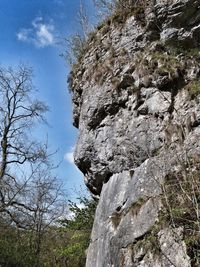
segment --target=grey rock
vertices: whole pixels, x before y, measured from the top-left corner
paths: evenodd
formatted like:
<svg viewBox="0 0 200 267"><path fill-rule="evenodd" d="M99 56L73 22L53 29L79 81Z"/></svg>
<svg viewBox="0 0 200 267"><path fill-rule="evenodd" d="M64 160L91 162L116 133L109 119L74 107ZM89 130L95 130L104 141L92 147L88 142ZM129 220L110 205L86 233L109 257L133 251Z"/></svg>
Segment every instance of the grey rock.
<svg viewBox="0 0 200 267"><path fill-rule="evenodd" d="M138 173L140 173L143 167L143 165L134 171L133 177L129 171L126 171L113 175L107 183L103 185L99 203L96 213L94 225L91 240L91 244L88 251L87 260L87 266L119 266L120 259L120 250L133 243L135 239L145 234L148 229L156 222L159 206L159 200L156 201L156 196L158 197L160 193L160 188L155 180L149 180L149 176L142 177L138 181ZM144 198L145 204L141 206L141 210L136 206L134 206L140 198ZM150 163L146 162L145 165L147 169L152 167ZM144 220L148 213L149 216L148 220ZM133 194L129 194L131 190ZM153 194L154 198L150 198Z"/></svg>
<svg viewBox="0 0 200 267"><path fill-rule="evenodd" d="M172 229L166 228L159 232L158 237L159 235L160 249L161 247L162 260L165 266L187 267L191 267L191 264L189 256L187 255L187 251L185 243L182 240L182 233L183 229L180 228L176 229Z"/></svg>
<svg viewBox="0 0 200 267"><path fill-rule="evenodd" d="M183 49L194 49L200 45L200 1L182 0L152 0L145 11L146 26L144 27L132 16L120 26L112 24L105 30L105 26L97 32L97 41L91 43L78 68L72 75L74 125L80 129L75 154L75 162L84 175L85 182L92 194L99 199L91 239L91 243L88 250L86 267L166 267L170 266L183 267L191 266L190 259L187 253L180 229L163 228L158 234L159 254L149 247L146 251L145 246L137 248L136 244L147 236L159 221L159 212L162 207L163 184L169 175L180 171L186 155L193 160L198 161L200 157L200 94L191 99L190 86L194 80L199 80L200 66L199 57L182 54L174 55L171 51L171 47L177 48L177 44ZM174 230L180 237L177 241ZM196 118L188 124L194 114ZM169 125L172 126L169 134Z"/></svg>

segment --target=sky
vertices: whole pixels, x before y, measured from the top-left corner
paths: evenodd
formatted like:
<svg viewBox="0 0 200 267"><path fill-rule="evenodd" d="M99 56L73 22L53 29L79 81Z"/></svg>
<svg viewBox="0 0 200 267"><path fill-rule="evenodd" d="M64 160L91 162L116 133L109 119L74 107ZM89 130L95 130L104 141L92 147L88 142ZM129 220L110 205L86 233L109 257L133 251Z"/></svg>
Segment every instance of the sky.
<svg viewBox="0 0 200 267"><path fill-rule="evenodd" d="M79 29L77 15L79 8L80 0L0 0L0 66L11 66L15 67L22 63L32 67L34 75L33 82L37 90L36 97L46 103L49 107L50 111L46 116L49 125L41 125L35 132L36 137L41 140L48 140L49 148L51 152L58 151L53 157L53 161L56 166L60 162L59 167L56 171L59 179L63 182L64 186L70 197L74 197L74 191L84 187L82 175L75 166L73 162L73 150L77 139L78 131L72 125L72 110L71 97L67 87L67 77L70 69L63 58L59 56L64 50L62 39L67 38ZM86 7L88 14L93 14L92 0L82 0Z"/></svg>

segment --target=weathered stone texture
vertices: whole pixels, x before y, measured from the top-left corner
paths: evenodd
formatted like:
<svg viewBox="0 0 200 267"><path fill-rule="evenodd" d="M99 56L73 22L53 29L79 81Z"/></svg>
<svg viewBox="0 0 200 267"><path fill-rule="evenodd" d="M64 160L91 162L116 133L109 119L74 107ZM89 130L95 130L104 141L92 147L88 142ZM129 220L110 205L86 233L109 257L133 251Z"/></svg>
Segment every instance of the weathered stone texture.
<svg viewBox="0 0 200 267"><path fill-rule="evenodd" d="M157 236L159 241L160 254L150 249L147 251L142 248L135 250L135 244L146 236L154 225L158 222L159 212L162 208L161 200L162 184L169 173L180 169L181 161L186 153L188 157L195 159L200 158L200 95L190 92L193 80L198 80L200 75L200 58L198 54L190 55L174 51L179 47L185 51L192 51L200 45L200 1L182 0L157 0L151 2L145 12L146 26L142 26L133 15L120 25L113 24L103 26L96 34L95 40L89 44L88 52L83 57L79 67L73 72L73 83L74 125L79 128L79 136L75 153L75 162L85 176L85 182L94 196L99 197L99 201L87 257L87 267L165 267L171 266L182 267L191 266L184 242L181 240L181 229L176 229L176 233L180 238L177 238L169 227L160 231ZM166 136L169 124L172 128L170 136Z"/></svg>

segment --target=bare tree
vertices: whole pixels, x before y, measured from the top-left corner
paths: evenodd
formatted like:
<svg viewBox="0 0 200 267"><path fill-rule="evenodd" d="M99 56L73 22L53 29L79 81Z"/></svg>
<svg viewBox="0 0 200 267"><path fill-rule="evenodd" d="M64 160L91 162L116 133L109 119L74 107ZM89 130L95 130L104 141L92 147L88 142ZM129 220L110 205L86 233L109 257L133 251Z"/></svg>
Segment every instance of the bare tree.
<svg viewBox="0 0 200 267"><path fill-rule="evenodd" d="M102 20L102 17L110 15L113 11L114 7L114 4L115 0L93 0L95 6L97 10L97 12L101 18Z"/></svg>
<svg viewBox="0 0 200 267"><path fill-rule="evenodd" d="M48 158L47 153L47 147L31 139L31 130L37 120L44 120L43 115L48 109L44 103L38 100L31 100L33 90L32 77L32 70L26 66L19 66L16 70L0 67L0 136L1 140L0 149L0 211L8 215L14 223L19 224L17 217L18 213L23 213L25 209L32 211L22 200L25 193L27 184L32 178L35 170L34 163L41 162L46 162Z"/></svg>
<svg viewBox="0 0 200 267"><path fill-rule="evenodd" d="M96 7L97 11L101 17L106 17L112 14L117 11L118 12L125 12L130 11L135 7L141 7L139 8L146 6L147 1L145 0L93 0L94 4Z"/></svg>
<svg viewBox="0 0 200 267"><path fill-rule="evenodd" d="M64 44L65 49L64 53L60 54L62 55L70 66L73 66L81 57L84 54L86 50L87 42L89 35L90 32L94 29L90 23L89 20L89 16L87 13L87 11L83 1L81 0L80 1L79 9L77 15L78 28L75 34L65 38L62 42L62 44Z"/></svg>
<svg viewBox="0 0 200 267"><path fill-rule="evenodd" d="M88 35L91 30L91 26L89 22L89 15L88 15L85 7L82 0L80 0L80 5L78 13L78 21L80 25L82 34L83 34L85 41L88 37Z"/></svg>
<svg viewBox="0 0 200 267"><path fill-rule="evenodd" d="M54 223L63 215L65 206L66 206L65 195L61 184L56 177L53 176L50 169L40 165L36 172L34 174L34 178L29 185L28 189L27 206L32 207L32 212L29 212L29 221L31 236L30 244L32 247L33 252L37 258L39 264L42 243L44 236L48 229L50 225Z"/></svg>

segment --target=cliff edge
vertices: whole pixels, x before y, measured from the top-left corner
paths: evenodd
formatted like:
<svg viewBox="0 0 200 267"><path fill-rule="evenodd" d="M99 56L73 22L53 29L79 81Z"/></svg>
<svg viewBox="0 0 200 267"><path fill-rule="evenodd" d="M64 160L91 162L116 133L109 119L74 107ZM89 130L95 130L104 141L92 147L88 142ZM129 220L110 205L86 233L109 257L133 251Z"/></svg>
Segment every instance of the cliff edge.
<svg viewBox="0 0 200 267"><path fill-rule="evenodd" d="M84 53L72 70L70 78L73 100L74 125L80 130L75 153L75 163L84 175L86 184L94 197L99 198L90 244L87 254L87 267L163 267L173 266L178 267L200 266L200 139L200 0L153 0L149 1L136 1L123 12L116 11L111 17L102 23L89 39Z"/></svg>

